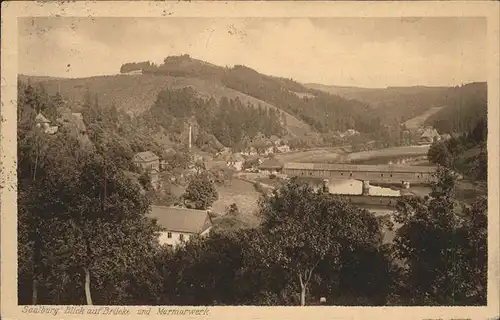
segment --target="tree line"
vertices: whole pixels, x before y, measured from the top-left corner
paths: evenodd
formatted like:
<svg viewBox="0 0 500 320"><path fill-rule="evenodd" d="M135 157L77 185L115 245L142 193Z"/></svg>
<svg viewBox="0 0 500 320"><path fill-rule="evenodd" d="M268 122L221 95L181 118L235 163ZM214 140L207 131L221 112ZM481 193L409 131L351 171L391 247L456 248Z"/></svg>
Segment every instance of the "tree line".
<svg viewBox="0 0 500 320"><path fill-rule="evenodd" d="M190 124L195 127L193 143L199 147L210 150L216 149L220 144L224 146L242 150L247 147L251 140L260 133L268 137L275 135L281 136L284 134L283 115L278 111L270 108L266 109L261 106L255 106L249 103L245 106L238 98L230 99L223 97L218 102L212 97L208 99L199 98L194 90L189 87L177 90L171 90L167 89L160 92L155 103L147 113L142 117L145 123L162 128L167 132L181 135L187 131L186 125Z"/></svg>
<svg viewBox="0 0 500 320"><path fill-rule="evenodd" d="M428 152L428 157L431 162L445 167L453 169L473 179L481 181L486 181L488 176L487 166L488 168L487 137L488 133L487 124L487 118L483 117L478 120L475 126L472 130L450 138L449 140L440 141L434 142Z"/></svg>

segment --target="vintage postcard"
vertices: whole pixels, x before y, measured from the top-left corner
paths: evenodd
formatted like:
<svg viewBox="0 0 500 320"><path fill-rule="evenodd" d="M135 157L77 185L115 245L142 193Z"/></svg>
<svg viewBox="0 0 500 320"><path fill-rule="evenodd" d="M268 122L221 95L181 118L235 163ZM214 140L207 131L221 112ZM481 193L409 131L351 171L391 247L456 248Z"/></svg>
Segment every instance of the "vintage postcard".
<svg viewBox="0 0 500 320"><path fill-rule="evenodd" d="M355 319L389 318L422 319L498 319L499 313L499 11L499 2L127 2L19 2L2 2L1 217L1 317L7 319L89 319L99 317L127 318L256 319L296 318Z"/></svg>

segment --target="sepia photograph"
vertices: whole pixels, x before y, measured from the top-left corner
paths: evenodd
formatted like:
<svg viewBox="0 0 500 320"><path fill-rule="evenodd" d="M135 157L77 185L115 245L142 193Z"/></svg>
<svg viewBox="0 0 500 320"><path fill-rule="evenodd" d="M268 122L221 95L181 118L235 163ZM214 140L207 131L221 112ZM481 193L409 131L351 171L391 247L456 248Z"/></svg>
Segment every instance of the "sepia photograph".
<svg viewBox="0 0 500 320"><path fill-rule="evenodd" d="M16 183L17 267L17 304L29 313L51 313L51 305L65 306L67 314L78 314L80 306L304 306L396 307L487 306L488 298L488 162L488 98L489 56L488 19L480 16L266 17L177 17L168 13L163 17L65 16L27 16L17 18L16 122L12 136L17 142ZM123 315L126 309L108 309L108 314Z"/></svg>

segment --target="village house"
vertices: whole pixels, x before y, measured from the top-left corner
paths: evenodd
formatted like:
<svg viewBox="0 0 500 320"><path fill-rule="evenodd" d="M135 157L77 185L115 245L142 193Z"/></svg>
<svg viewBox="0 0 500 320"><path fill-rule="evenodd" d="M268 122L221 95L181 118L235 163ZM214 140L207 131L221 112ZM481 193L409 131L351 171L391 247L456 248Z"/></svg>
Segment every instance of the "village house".
<svg viewBox="0 0 500 320"><path fill-rule="evenodd" d="M159 157L154 153L150 151L146 151L135 154L132 160L134 164L141 170L145 172L149 175L152 186L156 189L159 187L159 181L160 161Z"/></svg>
<svg viewBox="0 0 500 320"><path fill-rule="evenodd" d="M158 156L154 153L150 151L144 151L146 152L141 152L134 155L132 160L135 165L145 171L149 171L154 170L159 171L160 164L160 160Z"/></svg>
<svg viewBox="0 0 500 320"><path fill-rule="evenodd" d="M425 128L420 136L418 144L421 145L431 144L436 141L439 141L441 137L435 128L430 127L426 127L428 128Z"/></svg>
<svg viewBox="0 0 500 320"><path fill-rule="evenodd" d="M290 147L288 145L284 144L285 145L280 145L276 147L277 151L281 153L291 152L290 151Z"/></svg>
<svg viewBox="0 0 500 320"><path fill-rule="evenodd" d="M163 229L160 233L159 238L160 245L165 245L173 249L195 236L199 236L203 237L208 235L212 227L212 221L209 214L209 211L183 208L177 207L155 206L151 206L149 217L156 219L159 226Z"/></svg>
<svg viewBox="0 0 500 320"><path fill-rule="evenodd" d="M254 156L258 155L258 153L255 147L250 147L246 149L242 152L240 153L243 155L250 156Z"/></svg>
<svg viewBox="0 0 500 320"><path fill-rule="evenodd" d="M242 171L243 169L243 165L245 160L241 154L237 153L233 154L228 158L228 159L226 163L228 167L233 168L237 171Z"/></svg>
<svg viewBox="0 0 500 320"><path fill-rule="evenodd" d="M270 145L266 146L263 150L261 154L264 155L269 155L274 153L274 150L275 146L273 145Z"/></svg>
<svg viewBox="0 0 500 320"><path fill-rule="evenodd" d="M51 121L46 118L42 113L38 113L36 117L35 118L36 127L39 128L43 129L43 132L49 134L55 134L58 130L58 126L52 126L50 125Z"/></svg>

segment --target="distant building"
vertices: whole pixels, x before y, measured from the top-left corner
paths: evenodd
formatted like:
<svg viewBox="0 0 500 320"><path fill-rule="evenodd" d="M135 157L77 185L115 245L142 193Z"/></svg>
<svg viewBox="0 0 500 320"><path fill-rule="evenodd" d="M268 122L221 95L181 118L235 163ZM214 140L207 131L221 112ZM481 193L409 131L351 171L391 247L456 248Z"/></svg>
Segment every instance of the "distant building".
<svg viewBox="0 0 500 320"><path fill-rule="evenodd" d="M421 145L427 144L431 144L436 141L440 140L441 137L437 131L437 130L431 127L427 127L429 128L425 128L419 139L419 140L418 144Z"/></svg>
<svg viewBox="0 0 500 320"><path fill-rule="evenodd" d="M274 147L275 147L274 145L270 145L270 146L265 147L263 150L262 154L265 155L273 154L274 152Z"/></svg>
<svg viewBox="0 0 500 320"><path fill-rule="evenodd" d="M276 159L266 159L260 164L258 168L263 172L266 172L270 174L276 174L282 171L283 165L283 163L282 163Z"/></svg>
<svg viewBox="0 0 500 320"><path fill-rule="evenodd" d="M441 135L441 140L445 140L444 141L451 139L452 137L450 134L446 133Z"/></svg>
<svg viewBox="0 0 500 320"><path fill-rule="evenodd" d="M237 153L232 155L231 155L227 161L227 166L230 167L234 168L235 170L240 171L243 169L243 164L245 160L241 154Z"/></svg>
<svg viewBox="0 0 500 320"><path fill-rule="evenodd" d="M50 120L47 119L42 113L38 113L36 117L35 118L35 122L37 127L40 128L48 128L50 125Z"/></svg>
<svg viewBox="0 0 500 320"><path fill-rule="evenodd" d="M58 130L58 126L52 126L50 125L51 121L46 118L42 113L38 113L36 117L35 118L35 123L36 127L42 129L44 133L51 134L55 134Z"/></svg>
<svg viewBox="0 0 500 320"><path fill-rule="evenodd" d="M250 156L254 156L258 155L258 153L255 147L251 147L246 149L244 149L246 150L241 153L244 155Z"/></svg>
<svg viewBox="0 0 500 320"><path fill-rule="evenodd" d="M160 244L173 248L177 247L194 236L207 236L212 226L212 221L208 211L174 207L156 206L151 206L151 211L148 217L156 219L158 224L163 229L160 233L159 240Z"/></svg>
<svg viewBox="0 0 500 320"><path fill-rule="evenodd" d="M146 152L141 152L134 155L132 160L135 165L143 170L148 172L150 171L154 171L158 172L160 168L160 160L158 156L154 153L150 151L144 151Z"/></svg>
<svg viewBox="0 0 500 320"><path fill-rule="evenodd" d="M290 147L287 145L281 145L276 147L277 151L281 153L290 152Z"/></svg>
<svg viewBox="0 0 500 320"><path fill-rule="evenodd" d="M141 69L137 70L133 70L128 72L126 72L120 74L127 75L141 75L143 74L143 70Z"/></svg>

